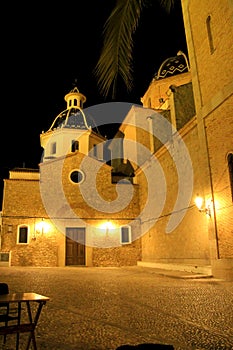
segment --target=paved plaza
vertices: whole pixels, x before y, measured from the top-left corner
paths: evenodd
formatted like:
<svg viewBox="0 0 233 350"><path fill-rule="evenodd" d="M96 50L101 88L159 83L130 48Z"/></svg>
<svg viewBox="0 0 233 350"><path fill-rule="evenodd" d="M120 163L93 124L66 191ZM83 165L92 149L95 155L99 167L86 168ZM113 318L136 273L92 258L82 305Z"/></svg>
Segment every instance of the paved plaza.
<svg viewBox="0 0 233 350"><path fill-rule="evenodd" d="M123 345L152 344L148 349L160 349L154 344L162 344L173 345L175 350L204 349L218 350L233 349L233 282L228 282L211 278L190 278L192 274L178 273L143 267L98 268L90 267L38 268L30 267L0 267L0 281L8 283L11 292L34 292L48 296L51 300L43 307L36 331L37 350L114 350ZM15 335L7 335L7 345L4 349L15 349ZM26 334L22 334L20 340L20 350L25 348Z"/></svg>

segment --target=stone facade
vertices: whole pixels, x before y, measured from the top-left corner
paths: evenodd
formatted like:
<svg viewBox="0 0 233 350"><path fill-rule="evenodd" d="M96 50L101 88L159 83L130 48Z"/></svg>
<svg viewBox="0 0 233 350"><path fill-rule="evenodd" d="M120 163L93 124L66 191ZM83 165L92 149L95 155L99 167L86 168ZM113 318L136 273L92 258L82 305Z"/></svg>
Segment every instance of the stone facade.
<svg viewBox="0 0 233 350"><path fill-rule="evenodd" d="M233 223L231 219L233 215L232 195L230 173L228 162L228 155L233 153L233 108L233 68L231 64L233 45L233 5L227 0L211 2L204 0L197 9L195 0L182 0L182 8L190 62L195 103L199 142L202 155L199 166L202 177L201 186L203 195L211 201L212 215L208 231L209 232L210 252L212 271L215 276L229 279L233 279Z"/></svg>
<svg viewBox="0 0 233 350"><path fill-rule="evenodd" d="M132 167L135 176L130 178L131 184L127 183L115 184L112 175L112 167L99 159L87 155L89 144L86 133L84 152L77 151L62 155L63 148L57 159L50 159L40 165L40 173L37 178L34 172L24 170L24 174L18 171L12 171L9 179L5 179L2 219L1 242L1 252L11 251L11 265L56 266L64 266L66 262L66 227L80 227L86 229L85 266L112 266L135 265L139 262L159 264L164 263L200 265L211 265L213 276L233 280L233 200L231 171L228 159L233 152L233 78L233 68L231 64L233 47L233 9L228 0L216 0L213 4L205 0L196 5L195 0L182 0L182 7L188 50L190 69L176 75L153 79L142 99L142 107L133 106L120 127L122 149L117 150L116 154L122 155L122 160L115 161L117 168L115 179L121 179L120 170ZM119 238L121 226L131 226L132 243L123 245ZM92 190L85 186L85 181L79 185L69 180L74 170L82 172L88 186L93 183ZM29 240L27 244L18 244L19 228L26 224L29 229ZM199 211L195 204L197 194L204 199L203 206ZM47 232L39 229L37 224L42 220L50 226ZM130 188L132 192L130 201L122 206ZM70 142L69 131L66 130L66 143ZM116 202L115 211L109 210L110 206ZM95 135L92 146L100 141ZM107 222L111 222L112 227L102 226Z"/></svg>
<svg viewBox="0 0 233 350"><path fill-rule="evenodd" d="M88 122L80 104L85 98L76 87L64 97L67 102L67 109L57 116L49 130L40 135L42 145L44 152L39 170L27 169L14 169L10 171L9 178L5 180L4 187L3 209L1 214L1 253L5 260L8 252L10 257L9 266L63 266L67 265L108 266L136 265L141 256L140 226L137 218L139 211L138 186L128 181L129 175L117 174L122 183L114 183L112 173L112 166L106 164L103 160L103 146L105 138L88 126Z"/></svg>
<svg viewBox="0 0 233 350"><path fill-rule="evenodd" d="M114 213L107 214L95 209L98 199L94 192L95 188L87 193L92 197L84 199L78 186L69 180L69 175L72 170L81 168L86 176L93 176L92 170L98 167L96 182L96 191L103 196L104 201L112 201L117 197L116 184L111 184L111 167L102 162L99 167L99 160L89 159L82 169L81 164L85 155L78 152L51 161L40 164L40 173L37 180L29 178L34 176L34 171L25 169L11 171L10 178L5 180L4 191L4 202L2 215L1 252L11 252L11 266L65 266L66 256L66 244L65 239L66 227L86 227L86 266L113 266L136 265L141 256L140 228L136 224L132 230L132 244L120 244L120 227L130 223L138 214L139 210L138 202L138 186L134 185L132 201L127 206ZM18 240L19 228L24 225L28 227L29 237L27 244L19 244ZM100 225L110 220L114 227L107 232ZM36 227L42 221L50 228L44 233ZM128 184L122 184L125 193Z"/></svg>
<svg viewBox="0 0 233 350"><path fill-rule="evenodd" d="M106 164L104 160L104 144L106 140L98 131L94 122L83 110L83 104L87 98L75 87L64 97L68 107L56 117L48 131L44 132L40 135L41 146L44 150L39 170L27 169L12 169L9 178L5 180L4 189L3 208L1 218L1 234L0 249L4 258L10 253L9 265L16 266L63 266L67 265L108 266L136 265L141 256L140 226L137 217L139 212L138 187L129 180L128 174L118 173L118 177L121 183L114 183L112 173L112 166ZM125 201L129 195L132 201Z"/></svg>
<svg viewBox="0 0 233 350"><path fill-rule="evenodd" d="M199 144L197 122L193 107L193 95L188 93L182 100L174 89L172 100L175 106L182 105L181 110L186 110L184 126L178 129L171 129L171 124L166 120L165 125L163 115L155 110L137 107L132 108L121 127L126 139L134 140L134 151L136 155L132 156L133 150L124 152L135 159L135 166L136 181L139 187L139 195L140 211L142 212L150 200L150 191L154 191L155 200L151 199L151 206L147 215L141 215L142 263L171 263L201 265L210 265L210 259L208 229L210 218L200 213L195 204L195 198L200 191L202 176L199 165L202 154ZM181 118L184 113L178 112L175 107L174 114L170 111L172 121L177 125L177 116ZM178 224L168 231L169 220L177 220ZM158 144L155 136L164 134L164 139ZM146 148L153 151L148 158L144 155ZM179 84L179 79L175 78L180 89L185 86ZM141 155L139 145L144 147ZM150 139L150 129L154 136ZM133 133L132 124L136 124ZM159 162L159 166L153 165ZM181 73L181 82L183 81ZM143 163L143 155L145 158ZM189 91L189 88L184 90Z"/></svg>
<svg viewBox="0 0 233 350"><path fill-rule="evenodd" d="M209 1L203 1L197 9L195 1L184 1L182 3L191 70L189 72L162 79L155 77L152 81L141 101L147 110L141 111L132 109L125 119L125 123L135 123L136 131L132 132L132 126L123 125L121 129L127 138L131 139L136 143L148 148L153 155L142 165L139 151L136 158L140 168L135 165L136 175L136 180L139 186L139 199L142 207L147 200L149 187L148 181L156 181L162 185L161 176L164 176L166 196L162 210L157 216L154 225L149 225L142 237L142 261L139 265L151 263L177 263L199 265L211 265L213 276L233 280L233 223L231 219L233 215L232 172L228 163L228 156L233 153L233 116L232 112L233 76L232 68L230 64L233 45L232 24L233 10L228 1L218 1L211 5L211 10ZM167 232L167 225L171 217L176 215L175 204L178 196L184 185L179 179L177 160L182 159L182 154L173 147L176 134L176 130L187 148L191 163L189 167L192 171L193 181L193 186L189 204L187 208L180 206L178 212L184 210L184 215L178 226L172 232ZM159 130L159 120L156 116L156 112L165 118L171 126L166 128L167 136L162 140L154 135L160 135L165 130ZM155 171L153 179L148 179L147 171L152 165L154 158L159 161L162 171L157 176ZM198 211L194 201L198 194L203 198L202 213ZM153 211L147 222L156 218L156 202ZM159 199L159 190L157 207L160 207L163 198ZM140 150L139 146L134 146L134 153ZM173 158L177 151L178 158ZM222 18L226 19L222 25Z"/></svg>
<svg viewBox="0 0 233 350"><path fill-rule="evenodd" d="M173 86L185 85L191 82L191 76L190 72L185 72L187 73L180 74L163 79L155 80L157 79L153 78L147 90L141 100L142 103L145 108L152 108L158 110L163 109L164 103L166 106L166 102L167 102L169 98L168 93L170 86L175 85Z"/></svg>

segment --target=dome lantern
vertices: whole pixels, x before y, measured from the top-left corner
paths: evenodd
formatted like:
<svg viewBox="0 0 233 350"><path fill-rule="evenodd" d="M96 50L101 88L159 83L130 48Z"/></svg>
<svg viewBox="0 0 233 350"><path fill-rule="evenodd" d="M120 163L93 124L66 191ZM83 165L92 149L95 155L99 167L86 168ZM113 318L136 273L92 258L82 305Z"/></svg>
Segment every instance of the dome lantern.
<svg viewBox="0 0 233 350"><path fill-rule="evenodd" d="M74 108L83 108L83 104L85 103L86 99L86 97L82 94L79 91L76 85L68 94L66 94L64 98L67 103L67 109Z"/></svg>

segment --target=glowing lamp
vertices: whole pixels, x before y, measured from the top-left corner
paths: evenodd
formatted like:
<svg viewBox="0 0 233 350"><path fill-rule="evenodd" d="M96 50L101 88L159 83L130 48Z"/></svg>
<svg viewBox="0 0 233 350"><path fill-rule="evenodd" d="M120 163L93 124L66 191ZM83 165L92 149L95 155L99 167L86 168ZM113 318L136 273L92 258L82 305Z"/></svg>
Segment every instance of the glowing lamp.
<svg viewBox="0 0 233 350"><path fill-rule="evenodd" d="M195 204L200 212L201 210L202 212L203 198L199 196L198 196L195 198Z"/></svg>
<svg viewBox="0 0 233 350"><path fill-rule="evenodd" d="M47 223L42 219L41 221L36 224L36 232L39 233L44 234L42 233L47 233L49 229L49 224Z"/></svg>
<svg viewBox="0 0 233 350"><path fill-rule="evenodd" d="M202 197L198 196L195 199L195 204L199 211L202 212L206 213L207 215L211 217L211 214L210 205L206 206L208 207L203 207L204 199Z"/></svg>

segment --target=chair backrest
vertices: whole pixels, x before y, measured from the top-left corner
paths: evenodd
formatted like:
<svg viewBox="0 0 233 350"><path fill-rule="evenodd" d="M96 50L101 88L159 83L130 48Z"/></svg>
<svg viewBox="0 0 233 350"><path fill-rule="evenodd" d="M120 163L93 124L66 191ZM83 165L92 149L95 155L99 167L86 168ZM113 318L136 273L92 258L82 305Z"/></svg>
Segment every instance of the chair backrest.
<svg viewBox="0 0 233 350"><path fill-rule="evenodd" d="M9 294L9 288L7 283L0 283L0 295Z"/></svg>

